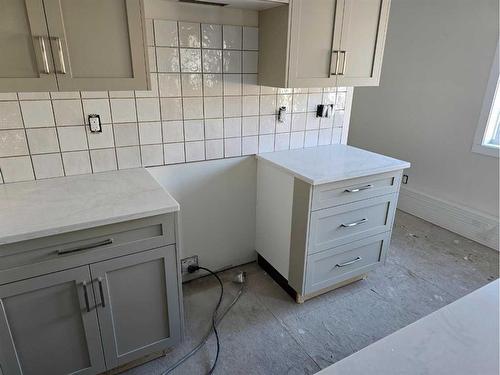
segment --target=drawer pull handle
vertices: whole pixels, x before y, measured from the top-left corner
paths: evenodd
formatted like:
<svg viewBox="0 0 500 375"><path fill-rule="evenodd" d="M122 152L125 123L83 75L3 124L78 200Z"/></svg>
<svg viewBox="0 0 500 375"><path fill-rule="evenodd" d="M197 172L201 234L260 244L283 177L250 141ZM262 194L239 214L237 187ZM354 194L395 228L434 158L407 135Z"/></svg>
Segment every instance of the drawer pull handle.
<svg viewBox="0 0 500 375"><path fill-rule="evenodd" d="M344 192L349 193L354 193L359 192L361 191L370 189L374 187L372 184L369 184L361 187L350 189L345 189Z"/></svg>
<svg viewBox="0 0 500 375"><path fill-rule="evenodd" d="M104 295L103 288L103 280L100 276L98 279L99 291L101 299L101 305L104 309L105 306L106 308Z"/></svg>
<svg viewBox="0 0 500 375"><path fill-rule="evenodd" d="M336 266L334 267L340 268L351 265L357 262L362 260L362 258L358 256L354 259L350 261L343 263L334 265Z"/></svg>
<svg viewBox="0 0 500 375"><path fill-rule="evenodd" d="M344 228L355 227L355 226L363 224L368 222L369 221L365 218L362 219L351 223L345 224L346 223L342 223L340 226Z"/></svg>
<svg viewBox="0 0 500 375"><path fill-rule="evenodd" d="M82 283L84 294L84 298L86 307L86 311L88 312L92 311L90 309L89 297L87 288L87 284L84 280Z"/></svg>
<svg viewBox="0 0 500 375"><path fill-rule="evenodd" d="M63 255L71 253L78 252L103 246L112 244L114 240L110 238L103 241L98 242L91 244L77 247L64 250L59 250L57 251L57 255Z"/></svg>

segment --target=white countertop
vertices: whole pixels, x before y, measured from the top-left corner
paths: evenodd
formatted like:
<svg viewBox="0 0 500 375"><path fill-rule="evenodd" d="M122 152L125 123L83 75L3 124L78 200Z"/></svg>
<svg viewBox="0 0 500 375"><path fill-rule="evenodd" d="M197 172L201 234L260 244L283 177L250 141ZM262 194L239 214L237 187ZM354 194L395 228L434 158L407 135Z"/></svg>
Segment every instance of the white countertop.
<svg viewBox="0 0 500 375"><path fill-rule="evenodd" d="M317 373L317 375L360 375L373 374L396 375L439 375L443 374L464 375L499 375L499 279L487 285L365 348Z"/></svg>
<svg viewBox="0 0 500 375"><path fill-rule="evenodd" d="M388 172L405 169L410 167L410 163L346 145L328 145L315 147L258 154L256 158L270 163L292 174L296 177L312 185L317 185L366 176L374 174Z"/></svg>
<svg viewBox="0 0 500 375"><path fill-rule="evenodd" d="M16 183L0 185L0 245L104 225L178 211L179 205L144 168L134 169Z"/></svg>

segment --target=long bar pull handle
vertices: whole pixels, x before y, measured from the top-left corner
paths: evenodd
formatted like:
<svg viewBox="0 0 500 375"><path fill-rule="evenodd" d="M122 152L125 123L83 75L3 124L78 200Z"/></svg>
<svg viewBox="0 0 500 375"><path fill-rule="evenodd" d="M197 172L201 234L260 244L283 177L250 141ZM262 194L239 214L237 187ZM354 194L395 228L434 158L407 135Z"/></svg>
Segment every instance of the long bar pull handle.
<svg viewBox="0 0 500 375"><path fill-rule="evenodd" d="M105 301L103 287L103 281L102 277L99 277L98 280L99 291L101 300L101 305L103 308L107 305L105 305Z"/></svg>
<svg viewBox="0 0 500 375"><path fill-rule="evenodd" d="M343 50L338 54L343 54L343 58L342 71L336 74L340 75L344 75L346 70L347 62L347 51Z"/></svg>
<svg viewBox="0 0 500 375"><path fill-rule="evenodd" d="M355 188L349 189L345 189L344 192L349 193L354 193L359 192L361 191L370 189L374 187L372 184L369 184L367 185Z"/></svg>
<svg viewBox="0 0 500 375"><path fill-rule="evenodd" d="M343 223L339 226L346 228L354 227L362 224L367 223L368 220L365 218L362 219L348 224Z"/></svg>
<svg viewBox="0 0 500 375"><path fill-rule="evenodd" d="M66 74L66 68L65 63L62 46L61 39L62 38L57 37L53 38L55 39L57 43L58 55L60 63L60 70L58 73L62 74Z"/></svg>
<svg viewBox="0 0 500 375"><path fill-rule="evenodd" d="M330 75L337 75L338 73L339 60L339 56L340 54L338 50L333 50L331 55L336 54L335 63L334 69L333 70L331 66L331 71ZM332 65L333 63L333 55L332 57Z"/></svg>
<svg viewBox="0 0 500 375"><path fill-rule="evenodd" d="M84 280L82 283L83 287L84 295L84 298L86 307L86 311L88 312L92 311L90 309L89 297L88 293L87 284Z"/></svg>
<svg viewBox="0 0 500 375"><path fill-rule="evenodd" d="M362 258L358 256L354 259L350 261L344 263L338 264L335 265L336 268L340 268L351 265L362 260Z"/></svg>
<svg viewBox="0 0 500 375"><path fill-rule="evenodd" d="M78 252L103 246L108 245L113 243L113 239L112 238L102 241L86 245L72 248L64 250L59 250L57 251L57 255L63 255L71 253Z"/></svg>
<svg viewBox="0 0 500 375"><path fill-rule="evenodd" d="M47 51L45 43L45 40L43 36L38 36L40 47L42 58L43 67L43 71L42 72L46 74L50 74L50 69L48 59Z"/></svg>

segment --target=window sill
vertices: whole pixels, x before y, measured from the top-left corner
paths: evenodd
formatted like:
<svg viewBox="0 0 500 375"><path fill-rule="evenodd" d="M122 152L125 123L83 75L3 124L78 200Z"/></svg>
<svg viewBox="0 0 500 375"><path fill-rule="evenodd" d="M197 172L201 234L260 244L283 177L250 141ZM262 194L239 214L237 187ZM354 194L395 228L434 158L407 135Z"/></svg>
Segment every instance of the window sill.
<svg viewBox="0 0 500 375"><path fill-rule="evenodd" d="M472 148L472 152L488 156L499 158L500 151L499 149L495 147L491 147L480 144L473 144Z"/></svg>

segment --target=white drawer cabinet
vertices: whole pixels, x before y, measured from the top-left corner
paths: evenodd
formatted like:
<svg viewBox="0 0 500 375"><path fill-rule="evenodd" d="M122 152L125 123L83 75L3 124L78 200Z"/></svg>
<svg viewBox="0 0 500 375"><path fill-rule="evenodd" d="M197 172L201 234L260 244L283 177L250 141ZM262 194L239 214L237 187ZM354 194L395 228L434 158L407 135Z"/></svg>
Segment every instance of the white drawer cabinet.
<svg viewBox="0 0 500 375"><path fill-rule="evenodd" d="M369 270L384 263L394 220L402 172L410 164L343 145L333 145L300 150L292 150L258 155L257 194L256 248L261 266L299 302L348 283L363 278Z"/></svg>

